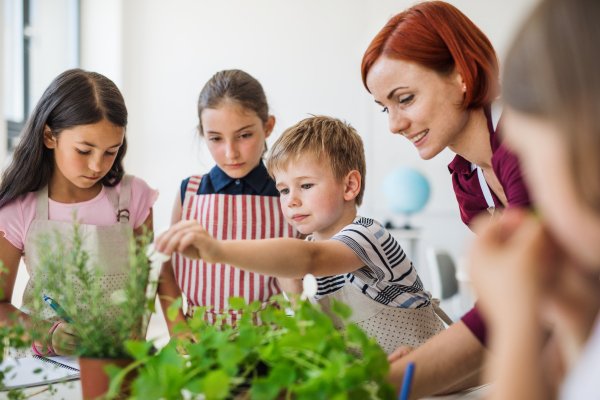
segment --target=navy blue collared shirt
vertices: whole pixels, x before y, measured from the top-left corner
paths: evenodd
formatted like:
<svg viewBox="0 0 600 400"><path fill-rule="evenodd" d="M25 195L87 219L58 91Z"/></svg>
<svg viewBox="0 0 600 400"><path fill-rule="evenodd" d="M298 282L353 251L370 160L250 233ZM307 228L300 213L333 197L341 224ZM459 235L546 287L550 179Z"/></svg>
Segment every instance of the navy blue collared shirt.
<svg viewBox="0 0 600 400"><path fill-rule="evenodd" d="M275 186L275 182L269 175L262 161L262 162L244 177L238 179L232 178L226 174L223 170L216 166L207 174L204 175L197 192L198 195L218 194L241 195L255 195L279 197L279 193ZM181 193L182 205L185 198L185 193L190 177L182 181L181 188Z"/></svg>

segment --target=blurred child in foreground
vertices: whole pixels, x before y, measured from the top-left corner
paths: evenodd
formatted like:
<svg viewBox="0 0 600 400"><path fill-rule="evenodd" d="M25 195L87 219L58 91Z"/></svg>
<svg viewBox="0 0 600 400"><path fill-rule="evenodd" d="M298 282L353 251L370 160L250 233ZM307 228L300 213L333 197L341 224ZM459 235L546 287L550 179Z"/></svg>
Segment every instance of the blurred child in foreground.
<svg viewBox="0 0 600 400"><path fill-rule="evenodd" d="M566 377L557 396L562 399L597 399L600 394L600 330L598 315L600 303L600 81L597 66L600 62L600 2L593 0L544 0L536 9L521 30L504 65L503 95L505 100L504 125L507 142L519 156L539 215L516 211L507 213L501 220L490 224L473 245L470 259L473 280L480 297L480 304L490 327L491 347L494 355L487 372L490 378L497 381L492 399L546 399L556 396L543 372L545 363L541 352L549 326L559 343L561 357L566 369Z"/></svg>

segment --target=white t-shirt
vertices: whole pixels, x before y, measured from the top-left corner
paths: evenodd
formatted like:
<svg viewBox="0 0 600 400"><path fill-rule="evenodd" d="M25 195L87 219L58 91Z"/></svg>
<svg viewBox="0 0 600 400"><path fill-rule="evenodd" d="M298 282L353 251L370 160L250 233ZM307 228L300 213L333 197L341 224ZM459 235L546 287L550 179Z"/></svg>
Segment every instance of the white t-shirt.
<svg viewBox="0 0 600 400"><path fill-rule="evenodd" d="M599 314L594 328L587 344L585 347L581 356L567 376L564 384L561 390L560 397L561 400L596 400L600 399L600 316Z"/></svg>
<svg viewBox="0 0 600 400"><path fill-rule="evenodd" d="M365 265L360 269L344 275L317 278L318 288L316 299L341 289L346 284L346 279L367 296L380 303L392 307L414 309L428 306L430 302L430 295L426 292L414 266L399 244L381 223L369 218L357 216L351 224L345 227L330 239L342 242L355 252ZM306 240L312 240L311 234Z"/></svg>

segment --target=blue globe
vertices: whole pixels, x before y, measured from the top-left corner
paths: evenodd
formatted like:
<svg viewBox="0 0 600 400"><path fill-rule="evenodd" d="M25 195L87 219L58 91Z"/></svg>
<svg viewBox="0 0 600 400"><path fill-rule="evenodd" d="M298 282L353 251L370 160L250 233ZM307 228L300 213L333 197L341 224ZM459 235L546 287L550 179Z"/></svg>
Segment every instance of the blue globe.
<svg viewBox="0 0 600 400"><path fill-rule="evenodd" d="M426 204L429 198L430 192L430 186L425 176L415 169L408 167L398 167L389 172L383 180L382 189L387 206L394 212L407 215L415 213L421 210Z"/></svg>

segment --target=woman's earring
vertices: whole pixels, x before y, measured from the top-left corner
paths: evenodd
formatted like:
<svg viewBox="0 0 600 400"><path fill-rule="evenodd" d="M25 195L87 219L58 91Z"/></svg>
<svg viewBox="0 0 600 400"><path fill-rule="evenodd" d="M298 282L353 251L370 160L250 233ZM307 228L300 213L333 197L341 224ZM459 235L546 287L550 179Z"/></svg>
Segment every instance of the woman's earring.
<svg viewBox="0 0 600 400"><path fill-rule="evenodd" d="M466 91L466 85L463 85L463 90Z"/></svg>

